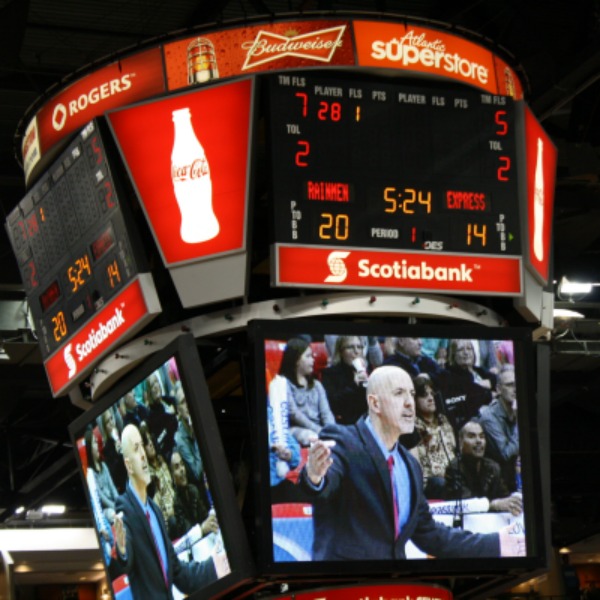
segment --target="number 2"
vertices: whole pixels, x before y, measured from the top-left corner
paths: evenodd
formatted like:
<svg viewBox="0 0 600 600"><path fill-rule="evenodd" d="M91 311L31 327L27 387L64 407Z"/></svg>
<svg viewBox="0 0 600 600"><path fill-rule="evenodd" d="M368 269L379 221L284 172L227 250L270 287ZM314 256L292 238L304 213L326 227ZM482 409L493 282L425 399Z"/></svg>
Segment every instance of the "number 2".
<svg viewBox="0 0 600 600"><path fill-rule="evenodd" d="M308 163L305 159L309 154L310 150L310 146L309 142L300 140L297 145L303 149L296 152L295 159L295 164L300 167L307 167Z"/></svg>

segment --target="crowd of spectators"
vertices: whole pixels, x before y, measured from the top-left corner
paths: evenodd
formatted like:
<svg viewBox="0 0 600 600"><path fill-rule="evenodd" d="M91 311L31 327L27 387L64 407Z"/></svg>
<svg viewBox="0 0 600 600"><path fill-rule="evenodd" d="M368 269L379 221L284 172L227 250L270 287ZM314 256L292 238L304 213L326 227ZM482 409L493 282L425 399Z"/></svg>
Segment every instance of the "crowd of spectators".
<svg viewBox="0 0 600 600"><path fill-rule="evenodd" d="M315 340L307 336L298 336L285 341L279 371L268 383L269 432L280 431L276 444L271 438L271 481L274 502L288 500L290 473L302 467L301 451L315 441L322 427L334 423L353 425L367 410L366 386L370 373L380 365L398 366L409 374L415 386L415 428L412 434L400 437L400 441L418 461L422 469L425 494L430 500L451 500L479 496L489 498L490 510L507 511L518 514L522 511L521 491L515 467L519 460L519 446L514 359L510 342L468 339L375 338L352 335L338 335ZM315 348L326 348L327 364L315 369ZM288 490L284 496L278 493L284 488Z"/></svg>
<svg viewBox="0 0 600 600"><path fill-rule="evenodd" d="M114 554L114 525L116 500L126 490L127 476L121 449L121 433L127 425L135 425L140 432L151 480L147 493L159 507L167 527L170 540L175 541L195 525L199 525L203 535L216 531L218 527L198 446L184 392L173 362L165 364L128 392L114 405L101 414L87 430L82 441L84 449L86 478L99 530ZM110 552L106 552L107 562L110 562Z"/></svg>

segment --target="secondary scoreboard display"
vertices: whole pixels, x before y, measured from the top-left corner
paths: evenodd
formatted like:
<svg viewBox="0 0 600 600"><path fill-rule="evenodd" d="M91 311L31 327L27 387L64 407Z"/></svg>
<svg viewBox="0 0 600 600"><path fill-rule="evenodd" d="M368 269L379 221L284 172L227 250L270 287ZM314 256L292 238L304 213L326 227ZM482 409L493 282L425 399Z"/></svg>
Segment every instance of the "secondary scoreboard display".
<svg viewBox="0 0 600 600"><path fill-rule="evenodd" d="M28 193L7 218L6 227L18 263L38 337L43 358L47 358L63 345L139 273L118 196L118 189L107 159L105 145L97 123L92 120L62 153L45 175Z"/></svg>
<svg viewBox="0 0 600 600"><path fill-rule="evenodd" d="M271 76L269 90L269 121L275 225L275 243L338 248L367 248L493 255L520 255L521 247L514 99L454 86L401 83L363 78L338 77L316 74Z"/></svg>

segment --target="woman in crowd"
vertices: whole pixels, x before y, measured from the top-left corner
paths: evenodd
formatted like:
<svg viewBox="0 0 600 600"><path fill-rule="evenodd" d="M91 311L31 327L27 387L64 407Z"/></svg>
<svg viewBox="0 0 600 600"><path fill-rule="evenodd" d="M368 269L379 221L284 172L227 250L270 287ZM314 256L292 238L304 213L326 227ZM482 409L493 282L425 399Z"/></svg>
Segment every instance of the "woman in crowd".
<svg viewBox="0 0 600 600"><path fill-rule="evenodd" d="M151 485L149 489L149 493L153 499L160 508L166 522L174 513L174 503L175 493L171 473L168 465L163 456L157 452L152 435L147 427L144 423L140 429L142 440L146 454L151 478Z"/></svg>
<svg viewBox="0 0 600 600"><path fill-rule="evenodd" d="M440 412L436 400L437 392L429 376L425 374L420 374L414 379L416 416L415 425L415 430L419 435L419 442L410 451L420 463L423 473L423 480L425 493L428 498L435 499L441 498L445 483L444 478L447 466L454 458L456 454L456 440L453 428L445 415Z"/></svg>
<svg viewBox="0 0 600 600"><path fill-rule="evenodd" d="M104 437L103 458L110 472L114 484L120 494L124 493L127 480L127 473L124 464L121 452L120 431L116 424L115 417L115 411L111 408L102 413L101 418L101 422L104 433Z"/></svg>
<svg viewBox="0 0 600 600"><path fill-rule="evenodd" d="M480 407L491 402L496 385L496 374L475 365L475 348L471 339L452 339L449 345L448 366L440 381L440 388L448 416L457 432L465 423L477 416Z"/></svg>
<svg viewBox="0 0 600 600"><path fill-rule="evenodd" d="M343 336L336 337L332 359L332 365L322 371L322 380L330 406L337 422L345 424L354 424L367 409L366 390L368 375L367 363L364 357L364 345L361 337L355 336Z"/></svg>
<svg viewBox="0 0 600 600"><path fill-rule="evenodd" d="M88 474L91 470L95 479L97 492L105 517L111 525L114 521L115 513L115 504L119 494L114 484L108 468L106 464L101 458L98 443L96 436L92 430L88 430L85 435L85 439L88 468Z"/></svg>
<svg viewBox="0 0 600 600"><path fill-rule="evenodd" d="M309 341L303 338L292 338L287 342L282 359L279 374L287 379L287 391L290 431L302 446L309 446L311 442L317 439L319 432L324 425L335 423L335 419L330 407L324 387L314 376L314 355Z"/></svg>

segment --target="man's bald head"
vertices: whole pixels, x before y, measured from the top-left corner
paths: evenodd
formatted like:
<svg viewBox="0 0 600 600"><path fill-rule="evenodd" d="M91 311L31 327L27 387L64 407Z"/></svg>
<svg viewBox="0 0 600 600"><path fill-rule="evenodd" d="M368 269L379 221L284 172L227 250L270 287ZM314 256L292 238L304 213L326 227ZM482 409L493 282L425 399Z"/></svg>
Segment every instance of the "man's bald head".
<svg viewBox="0 0 600 600"><path fill-rule="evenodd" d="M131 455L137 441L141 441L141 435L137 426L131 424L127 424L123 430L121 437L121 444L122 454L124 459Z"/></svg>
<svg viewBox="0 0 600 600"><path fill-rule="evenodd" d="M386 444L396 442L399 435L413 432L414 426L415 409L414 394L414 386L410 375L402 369L396 366L383 366L374 370L370 375L367 387L367 398L370 418L379 435Z"/></svg>
<svg viewBox="0 0 600 600"><path fill-rule="evenodd" d="M138 492L138 494L143 493L145 496L146 487L150 484L151 478L147 458L142 438L139 430L134 424L129 424L124 429L122 433L121 446L124 463L131 483Z"/></svg>

